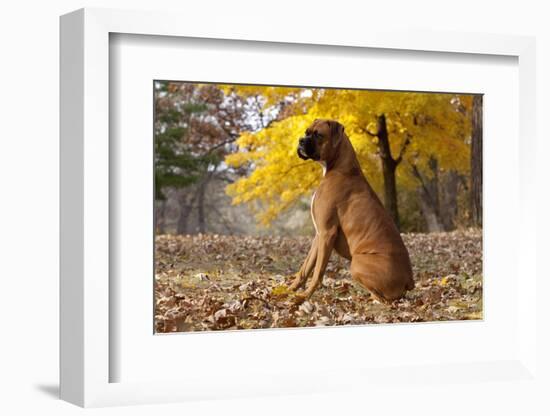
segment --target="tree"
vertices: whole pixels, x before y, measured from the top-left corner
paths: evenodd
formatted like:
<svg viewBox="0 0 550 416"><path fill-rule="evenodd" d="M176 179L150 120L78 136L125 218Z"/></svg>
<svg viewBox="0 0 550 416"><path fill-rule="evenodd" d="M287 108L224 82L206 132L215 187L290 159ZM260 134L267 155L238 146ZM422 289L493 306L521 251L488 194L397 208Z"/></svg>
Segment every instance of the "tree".
<svg viewBox="0 0 550 416"><path fill-rule="evenodd" d="M386 115L383 113L376 117L376 132L371 132L367 129L365 130L370 136L377 137L378 153L382 167L384 190L384 199L385 206L397 227L399 228L400 224L399 218L397 197L396 174L396 169L401 162L405 151L410 142L410 137L406 135L397 158L392 155L388 129L386 119Z"/></svg>
<svg viewBox="0 0 550 416"><path fill-rule="evenodd" d="M154 126L155 166L155 197L158 201L164 199L163 189L167 187L181 188L196 182L205 166L210 162L209 158L202 154L197 153L185 140L189 133L191 119L193 115L205 111L205 104L182 98L183 93L178 93L178 87L168 82L155 82L155 121Z"/></svg>
<svg viewBox="0 0 550 416"><path fill-rule="evenodd" d="M417 190L419 196L420 206L426 222L426 227L429 232L439 232L444 230L440 215L439 192L439 176L438 163L437 159L432 156L429 161L428 165L431 172L431 178L425 179L416 166L412 166L413 173L420 183L420 187Z"/></svg>
<svg viewBox="0 0 550 416"><path fill-rule="evenodd" d="M161 81L155 83L155 196L159 206L157 214L159 228L164 222L162 216L164 212L165 200L164 190L168 188L179 190L176 194L180 209L176 233L186 233L189 216L194 209L198 210L200 232L206 232L207 224L204 205L206 189L213 178L227 179L218 169L226 153L232 150L233 143L242 131L247 130L246 115L246 105L237 94L230 92L225 93L219 86L212 84L201 84Z"/></svg>
<svg viewBox="0 0 550 416"><path fill-rule="evenodd" d="M472 221L475 226L482 227L482 175L482 138L483 134L482 127L482 95L475 95L473 99L472 120L471 160L471 201Z"/></svg>
<svg viewBox="0 0 550 416"><path fill-rule="evenodd" d="M273 119L267 127L241 135L237 142L240 151L226 156L226 163L232 166L249 166L251 173L228 187L228 192L233 198L234 203L248 203L255 212L259 221L267 225L282 212L309 194L320 179L322 169L312 161L301 162L296 155L297 140L315 118L335 119L341 122L355 149L365 175L378 193L383 190L384 204L398 225L399 219L397 202L398 186L411 189L419 186L418 178L413 171L422 172L427 179L432 177L429 162L435 155L440 169L467 172L469 168L469 147L467 143L470 132L467 116L457 105L469 99L466 95L356 90L318 89L291 89L287 95L282 87L246 87L248 94L266 96L266 111L270 109L269 103L286 103L283 108L275 111Z"/></svg>

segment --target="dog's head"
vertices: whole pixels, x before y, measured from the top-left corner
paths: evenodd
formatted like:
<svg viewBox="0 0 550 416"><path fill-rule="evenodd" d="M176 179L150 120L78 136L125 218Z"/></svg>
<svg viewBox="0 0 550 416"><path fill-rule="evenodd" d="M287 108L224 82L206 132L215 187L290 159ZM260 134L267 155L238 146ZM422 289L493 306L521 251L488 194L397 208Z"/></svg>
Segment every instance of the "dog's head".
<svg viewBox="0 0 550 416"><path fill-rule="evenodd" d="M311 159L317 161L328 161L337 149L342 139L344 132L344 128L338 121L320 119L316 119L306 130L304 137L300 138L297 151L299 157L304 160Z"/></svg>

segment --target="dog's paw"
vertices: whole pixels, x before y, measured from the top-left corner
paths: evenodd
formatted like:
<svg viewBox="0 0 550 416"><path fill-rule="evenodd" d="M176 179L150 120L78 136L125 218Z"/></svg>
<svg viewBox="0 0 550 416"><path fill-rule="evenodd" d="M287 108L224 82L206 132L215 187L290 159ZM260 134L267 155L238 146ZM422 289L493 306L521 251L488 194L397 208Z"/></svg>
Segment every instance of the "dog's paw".
<svg viewBox="0 0 550 416"><path fill-rule="evenodd" d="M293 295L292 301L294 304L299 305L306 301L309 297L306 293L302 292L301 293L297 293Z"/></svg>
<svg viewBox="0 0 550 416"><path fill-rule="evenodd" d="M288 286L289 291L295 291L301 287L304 283L297 275L294 275L290 277L291 281L289 285Z"/></svg>
<svg viewBox="0 0 550 416"><path fill-rule="evenodd" d="M376 294L371 293L371 295L368 301L374 305L388 305L389 303L388 301L381 297L376 295Z"/></svg>

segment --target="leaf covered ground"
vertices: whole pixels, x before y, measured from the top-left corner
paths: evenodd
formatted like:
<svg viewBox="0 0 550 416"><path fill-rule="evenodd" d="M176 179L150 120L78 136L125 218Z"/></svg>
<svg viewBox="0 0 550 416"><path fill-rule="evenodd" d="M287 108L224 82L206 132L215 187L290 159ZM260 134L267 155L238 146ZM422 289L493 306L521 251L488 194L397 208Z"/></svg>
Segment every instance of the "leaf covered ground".
<svg viewBox="0 0 550 416"><path fill-rule="evenodd" d="M155 332L198 331L323 326L383 323L440 321L482 319L482 239L480 230L466 230L446 233L418 234L404 234L403 238L410 254L414 272L415 288L407 293L403 298L389 305L377 303L366 290L352 280L348 269L349 263L334 253L331 258L322 285L309 300L299 305L293 301L293 294L286 289L307 254L311 239L306 237L295 238L209 235L180 236L168 235L157 236L155 262Z"/></svg>

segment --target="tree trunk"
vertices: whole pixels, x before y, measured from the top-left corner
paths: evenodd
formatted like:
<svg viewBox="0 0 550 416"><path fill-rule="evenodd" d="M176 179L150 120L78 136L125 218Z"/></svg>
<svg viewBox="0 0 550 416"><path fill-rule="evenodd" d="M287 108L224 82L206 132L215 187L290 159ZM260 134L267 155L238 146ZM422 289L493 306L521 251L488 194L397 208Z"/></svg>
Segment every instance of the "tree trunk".
<svg viewBox="0 0 550 416"><path fill-rule="evenodd" d="M198 227L200 233L206 233L206 226L205 203L205 196L208 184L212 178L213 172L209 172L201 183L199 187L198 194Z"/></svg>
<svg viewBox="0 0 550 416"><path fill-rule="evenodd" d="M165 199L161 199L156 201L156 230L157 234L164 234L165 232L165 214L167 201Z"/></svg>
<svg viewBox="0 0 550 416"><path fill-rule="evenodd" d="M198 192L194 193L190 200L188 200L188 193L183 189L178 197L180 209L176 229L177 234L188 234L188 221L193 208L195 202L198 196Z"/></svg>
<svg viewBox="0 0 550 416"><path fill-rule="evenodd" d="M397 200L396 177L396 169L398 164L391 154L390 146L385 115L383 114L378 117L378 133L377 131L379 154L381 159L384 182L384 204L386 209L390 215L398 229L400 226Z"/></svg>
<svg viewBox="0 0 550 416"><path fill-rule="evenodd" d="M204 206L205 186L201 185L198 196L198 224L199 232L201 233L205 233L206 227L206 222L204 210Z"/></svg>
<svg viewBox="0 0 550 416"><path fill-rule="evenodd" d="M438 161L435 157L431 156L428 162L428 166L432 174L432 178L427 182L426 186L435 212L439 219L441 210L440 210L439 175L439 168Z"/></svg>
<svg viewBox="0 0 550 416"><path fill-rule="evenodd" d="M423 216L426 223L426 232L440 232L444 230L438 215L435 210L435 208L431 199L427 194L423 187L419 187L417 191L419 197L420 205Z"/></svg>
<svg viewBox="0 0 550 416"><path fill-rule="evenodd" d="M439 172L437 159L431 157L428 163L429 167L432 172L432 178L428 180L429 179L424 178L416 166L413 165L413 174L419 181L421 185L417 191L423 216L426 223L427 232L439 232L444 231L443 221L441 219L440 212L441 214L439 196Z"/></svg>
<svg viewBox="0 0 550 416"><path fill-rule="evenodd" d="M482 225L482 132L482 95L475 95L473 100L472 119L471 163L471 205L472 221L474 226L481 227Z"/></svg>
<svg viewBox="0 0 550 416"><path fill-rule="evenodd" d="M443 178L441 182L442 191L440 194L440 217L443 223L443 226L447 232L456 228L456 218L458 214L458 207L457 198L461 176L455 171L451 169Z"/></svg>

